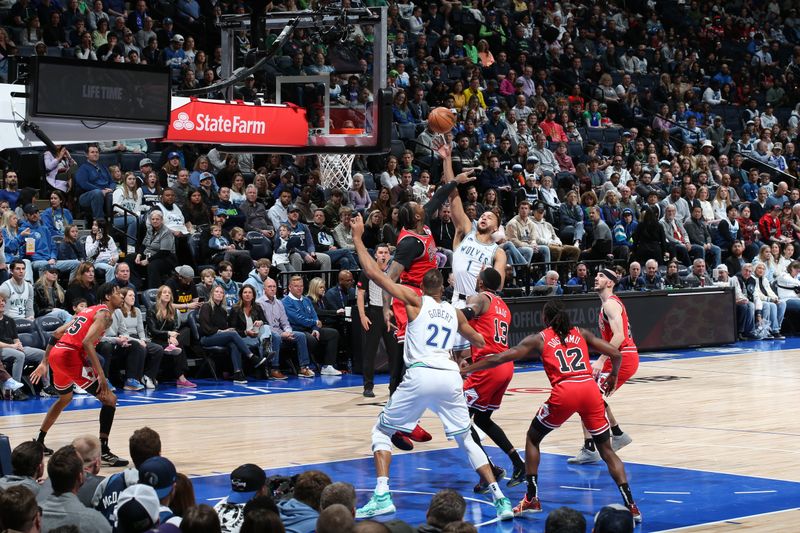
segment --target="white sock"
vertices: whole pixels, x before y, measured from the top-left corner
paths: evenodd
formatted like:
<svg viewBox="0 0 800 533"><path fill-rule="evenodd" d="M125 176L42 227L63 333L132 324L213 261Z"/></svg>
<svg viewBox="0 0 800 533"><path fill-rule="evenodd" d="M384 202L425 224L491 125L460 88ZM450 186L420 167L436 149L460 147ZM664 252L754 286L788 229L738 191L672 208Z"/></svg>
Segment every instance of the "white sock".
<svg viewBox="0 0 800 533"><path fill-rule="evenodd" d="M375 491L375 495L382 495L389 492L389 478L386 476L378 476Z"/></svg>
<svg viewBox="0 0 800 533"><path fill-rule="evenodd" d="M493 501L497 501L499 499L504 498L504 494L502 492L497 482L489 483L489 487L492 494L493 500Z"/></svg>

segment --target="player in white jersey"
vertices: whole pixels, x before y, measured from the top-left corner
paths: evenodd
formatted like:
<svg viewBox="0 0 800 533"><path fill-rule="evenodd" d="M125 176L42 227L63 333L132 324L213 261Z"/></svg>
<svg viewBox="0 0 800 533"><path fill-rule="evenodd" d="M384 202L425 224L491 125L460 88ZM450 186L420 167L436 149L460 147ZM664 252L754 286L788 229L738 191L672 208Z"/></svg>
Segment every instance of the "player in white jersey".
<svg viewBox="0 0 800 533"><path fill-rule="evenodd" d="M490 488L498 518L504 520L513 518L513 511L509 500L503 494L493 474L486 455L470 436L471 423L458 364L451 357L455 333L459 332L477 346L483 346L486 342L468 323L462 312L442 300L443 278L438 269L431 269L424 275L421 286L422 295L418 295L412 288L396 283L386 276L368 252L362 241L364 226L360 216L355 216L351 222L353 240L362 268L369 279L405 305L408 316L404 350L404 358L407 369L403 380L383 409L372 431L372 447L377 477L375 492L367 504L356 511L356 518L367 518L396 512L388 486L393 437L399 432L411 432L426 409L433 411L442 421L447 437L454 440L467 455L471 465Z"/></svg>
<svg viewBox="0 0 800 533"><path fill-rule="evenodd" d="M493 235L500 228L500 222L493 212L487 211L482 214L475 228L464 210L458 191L454 190L450 197L452 218L456 229L456 234L453 241L453 252L452 269L455 281L452 303L456 308L463 309L469 296L476 294L477 280L481 270L491 266L501 274L501 291L505 273L507 260L505 252L494 240ZM437 150L443 161L443 181L447 182L454 179L450 145L446 144ZM454 349L457 353L468 349L470 345L468 341L458 334L454 342ZM460 356L469 355L460 352Z"/></svg>

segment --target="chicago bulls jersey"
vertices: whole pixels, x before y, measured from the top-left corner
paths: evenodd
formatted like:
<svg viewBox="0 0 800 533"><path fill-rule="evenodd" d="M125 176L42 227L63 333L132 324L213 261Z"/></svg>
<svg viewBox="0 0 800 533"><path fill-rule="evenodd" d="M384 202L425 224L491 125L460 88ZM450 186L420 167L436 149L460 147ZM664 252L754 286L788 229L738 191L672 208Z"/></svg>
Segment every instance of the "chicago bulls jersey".
<svg viewBox="0 0 800 533"><path fill-rule="evenodd" d="M72 319L72 322L58 342L56 346L63 348L70 348L78 350L82 350L84 340L89 330L94 323L96 314L101 311L110 311L104 303L86 308ZM96 346L102 336L95 341Z"/></svg>
<svg viewBox="0 0 800 533"><path fill-rule="evenodd" d="M544 343L541 358L547 376L552 386L565 381L579 382L593 379L588 347L586 342L576 327L571 330L563 342L552 328L548 328L540 332Z"/></svg>
<svg viewBox="0 0 800 533"><path fill-rule="evenodd" d="M477 361L490 354L500 353L508 349L508 335L511 316L508 307L502 299L492 293L484 292L485 296L489 297L490 301L488 310L479 317L472 319L469 323L484 339L486 343L483 348L472 347L472 361Z"/></svg>
<svg viewBox="0 0 800 533"><path fill-rule="evenodd" d="M437 267L436 253L437 249L434 239L428 227L424 226L424 235L422 235L409 231L404 228L399 232L397 244L399 246L401 241L405 238L417 239L423 244L424 250L422 254L414 259L409 269L404 270L400 276L400 283L420 287L424 276L428 271Z"/></svg>
<svg viewBox="0 0 800 533"><path fill-rule="evenodd" d="M618 349L622 352L625 348L629 349L626 351L637 350L636 346L632 338L630 326L626 308L617 295L611 295L610 299L618 303L621 308L621 315L624 338ZM610 342L613 336L613 331L602 307L598 316L599 327L603 340Z"/></svg>

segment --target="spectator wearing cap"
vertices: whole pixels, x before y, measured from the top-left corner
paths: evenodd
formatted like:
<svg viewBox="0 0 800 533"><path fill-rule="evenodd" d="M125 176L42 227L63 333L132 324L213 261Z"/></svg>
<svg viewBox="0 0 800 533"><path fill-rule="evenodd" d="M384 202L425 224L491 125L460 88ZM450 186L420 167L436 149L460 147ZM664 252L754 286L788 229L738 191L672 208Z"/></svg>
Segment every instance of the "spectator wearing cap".
<svg viewBox="0 0 800 533"><path fill-rule="evenodd" d="M779 170L783 172L787 172L788 166L786 160L782 154L783 146L781 142L775 142L772 147L772 154L768 157L767 162L768 165Z"/></svg>
<svg viewBox="0 0 800 533"><path fill-rule="evenodd" d="M40 503L42 510L42 531L49 531L61 526L74 525L83 533L111 533L111 526L104 516L97 510L85 507L78 498L77 494L84 479L83 461L74 446L68 445L56 451L49 460L47 467L48 475L52 485L53 493Z"/></svg>
<svg viewBox="0 0 800 533"><path fill-rule="evenodd" d="M174 275L167 280L165 285L171 289L175 309L179 312L180 324L185 323L190 312L197 309L201 306L196 286L194 282L195 273L193 268L188 265L179 265L174 270Z"/></svg>
<svg viewBox="0 0 800 533"><path fill-rule="evenodd" d="M52 236L49 229L41 222L39 208L34 204L27 204L22 208L25 215L26 221L20 225L20 231L30 230L28 237L34 239L34 250L32 254L25 254L30 261L35 277L40 270L51 266L56 268L61 272L67 272L72 276L78 267L80 261L74 260L57 260L57 249L52 240Z"/></svg>
<svg viewBox="0 0 800 533"><path fill-rule="evenodd" d="M266 476L263 470L255 464L244 464L234 469L230 476L230 485L231 489L227 496L217 503L214 508L219 517L222 530L229 533L238 533L244 521L244 509L246 504L256 497L268 494L268 488Z"/></svg>
<svg viewBox="0 0 800 533"><path fill-rule="evenodd" d="M184 37L179 34L174 34L169 41L170 43L162 52L162 63L170 69L173 82L178 83L180 80L183 66L187 63L186 55L183 49Z"/></svg>
<svg viewBox="0 0 800 533"><path fill-rule="evenodd" d="M77 186L76 194L79 199L80 206L87 210L91 210L91 214L94 219L105 219L105 197L113 192L114 182L107 168L99 164L100 151L98 146L89 146L86 153L87 159L78 169L75 175L75 182Z"/></svg>
<svg viewBox="0 0 800 533"><path fill-rule="evenodd" d="M155 490L159 502L158 517L158 524L171 523L179 527L182 518L175 516L169 506L174 495L177 478L177 472L173 463L169 459L159 456L147 459L138 467L139 477L139 484L151 487ZM117 517L121 510L119 502L117 508ZM124 499L124 490L120 497Z"/></svg>
<svg viewBox="0 0 800 533"><path fill-rule="evenodd" d="M299 475L295 484L294 497L279 503L280 518L284 525L287 533L312 533L316 526L316 521L319 516L321 495L326 486L331 484L330 478L323 472L316 470L310 470Z"/></svg>
<svg viewBox="0 0 800 533"><path fill-rule="evenodd" d="M593 533L633 533L635 526L632 514L627 508L620 504L612 504L602 508L595 516L594 520Z"/></svg>
<svg viewBox="0 0 800 533"><path fill-rule="evenodd" d="M115 512L111 518L115 533L142 533L153 530L159 523L161 504L156 490L150 485L142 483L128 487L120 493ZM159 527L158 531L168 531ZM176 526L172 531L179 531Z"/></svg>
<svg viewBox="0 0 800 533"><path fill-rule="evenodd" d="M293 238L294 250L290 255L289 259L295 271L302 271L304 263L308 265L313 269L330 270L332 259L326 253L318 252L315 245L314 239L308 226L300 221L300 209L295 206L290 206L288 210L288 220L282 224L287 224L290 234L290 239ZM349 208L345 207L340 212L340 218L344 212L353 213ZM334 230L334 238L337 234Z"/></svg>

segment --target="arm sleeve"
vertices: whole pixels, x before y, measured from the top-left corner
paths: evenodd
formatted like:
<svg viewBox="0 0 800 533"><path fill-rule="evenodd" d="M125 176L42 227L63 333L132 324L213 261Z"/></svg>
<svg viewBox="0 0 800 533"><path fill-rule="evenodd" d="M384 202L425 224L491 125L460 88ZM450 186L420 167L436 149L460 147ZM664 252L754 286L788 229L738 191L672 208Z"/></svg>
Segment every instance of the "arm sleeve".
<svg viewBox="0 0 800 533"><path fill-rule="evenodd" d="M451 182L439 188L433 195L428 203L423 207L426 214L426 223L429 223L434 213L440 209L451 193L458 185L456 181L451 181Z"/></svg>

